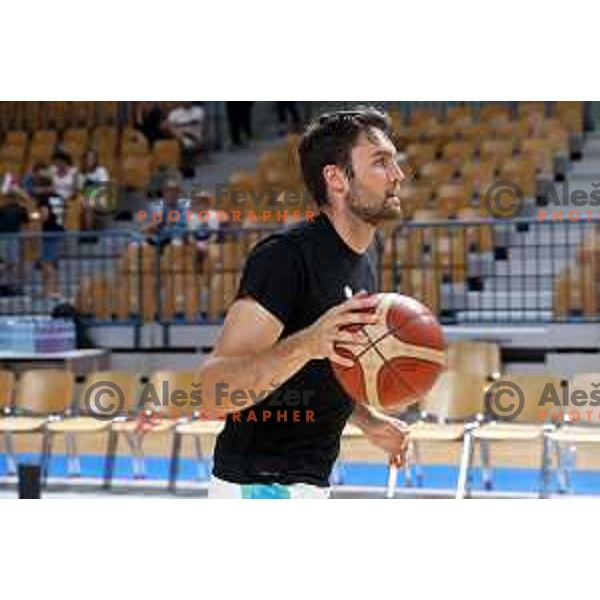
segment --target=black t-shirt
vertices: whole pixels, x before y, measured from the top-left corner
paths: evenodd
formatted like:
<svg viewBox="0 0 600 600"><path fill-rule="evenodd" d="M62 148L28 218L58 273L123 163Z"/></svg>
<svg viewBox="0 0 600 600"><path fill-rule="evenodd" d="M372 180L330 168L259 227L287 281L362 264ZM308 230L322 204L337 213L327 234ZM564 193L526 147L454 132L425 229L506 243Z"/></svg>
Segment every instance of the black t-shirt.
<svg viewBox="0 0 600 600"><path fill-rule="evenodd" d="M40 194L36 196L38 208L46 208L48 212L47 217L42 224L42 230L46 232L57 232L64 231L64 228L60 225L51 200L54 194Z"/></svg>
<svg viewBox="0 0 600 600"><path fill-rule="evenodd" d="M342 430L353 410L353 402L336 381L329 359L311 361L263 401L240 413L238 421L229 415L224 429L217 439L214 456L214 475L224 480L240 484L263 483L304 483L326 487L333 464L339 453ZM326 311L345 300L344 288L348 286L355 293L363 289L374 293L376 284L374 266L373 246L364 254L357 254L344 242L325 215L319 215L311 222L302 223L275 234L257 244L247 259L237 297L251 296L284 324L282 339L309 326ZM288 413L285 420L281 411Z"/></svg>
<svg viewBox="0 0 600 600"><path fill-rule="evenodd" d="M21 227L29 221L27 210L15 201L0 208L0 233L16 233L20 231Z"/></svg>

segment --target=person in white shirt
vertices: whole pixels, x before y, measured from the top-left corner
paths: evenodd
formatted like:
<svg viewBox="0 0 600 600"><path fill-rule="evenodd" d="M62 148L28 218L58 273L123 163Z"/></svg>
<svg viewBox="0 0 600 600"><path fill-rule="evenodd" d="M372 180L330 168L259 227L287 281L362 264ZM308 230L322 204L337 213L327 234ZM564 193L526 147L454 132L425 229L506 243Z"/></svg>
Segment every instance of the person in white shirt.
<svg viewBox="0 0 600 600"><path fill-rule="evenodd" d="M196 154L203 149L204 143L204 122L205 114L203 109L192 102L182 102L179 106L175 108L169 113L164 127L165 131L178 140L181 146L182 154L180 166L181 173L187 178L192 178L195 174Z"/></svg>
<svg viewBox="0 0 600 600"><path fill-rule="evenodd" d="M64 200L67 200L74 196L79 190L79 179L77 169L73 166L71 156L63 152L58 152L53 156L52 163L53 163L50 169L53 188L56 194Z"/></svg>
<svg viewBox="0 0 600 600"><path fill-rule="evenodd" d="M81 171L79 177L79 185L81 189L85 189L88 186L93 185L97 185L109 182L110 178L108 171L104 166L100 165L98 153L94 150L89 150L84 156L82 163Z"/></svg>
<svg viewBox="0 0 600 600"><path fill-rule="evenodd" d="M181 105L172 110L167 117L167 127L171 134L180 141L184 150L196 149L201 146L203 139L203 129L205 114L203 108L191 102L182 102Z"/></svg>

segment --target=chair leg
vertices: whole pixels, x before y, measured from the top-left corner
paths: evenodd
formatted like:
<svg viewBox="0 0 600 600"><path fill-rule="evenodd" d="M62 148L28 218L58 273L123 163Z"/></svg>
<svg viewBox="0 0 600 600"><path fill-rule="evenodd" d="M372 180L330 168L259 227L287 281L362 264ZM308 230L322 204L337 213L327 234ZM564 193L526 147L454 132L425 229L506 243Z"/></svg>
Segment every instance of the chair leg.
<svg viewBox="0 0 600 600"><path fill-rule="evenodd" d="M46 488L48 479L52 454L53 433L47 430L44 430L42 441L42 448L40 461L42 480L42 487Z"/></svg>
<svg viewBox="0 0 600 600"><path fill-rule="evenodd" d="M413 442L410 455L414 468L415 474L416 484L419 488L423 487L424 481L424 475L420 455L420 446L417 442Z"/></svg>
<svg viewBox="0 0 600 600"><path fill-rule="evenodd" d="M557 475L558 491L561 495L567 493L568 489L568 475L567 470L564 465L563 454L563 449L560 443L555 443L555 451L557 470Z"/></svg>
<svg viewBox="0 0 600 600"><path fill-rule="evenodd" d="M414 459L416 442L410 441L408 443L406 456L404 466L404 486L408 488L412 488L414 484L413 474L414 466Z"/></svg>
<svg viewBox="0 0 600 600"><path fill-rule="evenodd" d="M492 472L490 466L490 459L489 444L487 440L480 440L479 448L480 450L480 457L482 468L482 478L483 486L486 491L489 491L493 489L493 483Z"/></svg>
<svg viewBox="0 0 600 600"><path fill-rule="evenodd" d="M15 457L14 444L14 440L12 432L6 431L5 434L6 459L7 463L7 473L9 476L13 476L17 474L17 465Z"/></svg>
<svg viewBox="0 0 600 600"><path fill-rule="evenodd" d="M197 463L197 478L201 481L205 480L206 476L206 471L205 466L203 462L203 456L200 435L195 435L197 436L193 436L194 445Z"/></svg>
<svg viewBox="0 0 600 600"><path fill-rule="evenodd" d="M169 472L169 481L168 488L171 493L176 493L176 487L180 455L182 440L182 435L176 431L173 434L171 458Z"/></svg>
<svg viewBox="0 0 600 600"><path fill-rule="evenodd" d="M572 476L576 469L576 452L577 450L575 445L571 445L567 450L567 462L566 466L567 478L567 492L571 494L573 493L573 489Z"/></svg>
<svg viewBox="0 0 600 600"><path fill-rule="evenodd" d="M131 453L133 468L134 479L144 479L144 467L140 436L134 433L127 433L126 437Z"/></svg>
<svg viewBox="0 0 600 600"><path fill-rule="evenodd" d="M67 453L67 473L69 477L80 477L81 471L79 457L77 452L76 439L74 435L67 433L65 436L65 442Z"/></svg>
<svg viewBox="0 0 600 600"><path fill-rule="evenodd" d="M143 434L134 434L138 465L138 479L145 479L145 460L143 450L143 441L144 439Z"/></svg>
<svg viewBox="0 0 600 600"><path fill-rule="evenodd" d="M540 471L540 479L539 498L547 498L549 494L551 470L550 441L548 437L548 432L544 431L542 440L543 444Z"/></svg>
<svg viewBox="0 0 600 600"><path fill-rule="evenodd" d="M115 459L118 440L118 433L111 430L109 433L108 440L107 450L105 458L104 480L103 485L104 489L110 489L113 480Z"/></svg>
<svg viewBox="0 0 600 600"><path fill-rule="evenodd" d="M465 426L465 431L463 439L463 446L456 494L455 499L463 499L470 495L472 482L471 470L474 452L474 442L473 431L476 425L469 424Z"/></svg>

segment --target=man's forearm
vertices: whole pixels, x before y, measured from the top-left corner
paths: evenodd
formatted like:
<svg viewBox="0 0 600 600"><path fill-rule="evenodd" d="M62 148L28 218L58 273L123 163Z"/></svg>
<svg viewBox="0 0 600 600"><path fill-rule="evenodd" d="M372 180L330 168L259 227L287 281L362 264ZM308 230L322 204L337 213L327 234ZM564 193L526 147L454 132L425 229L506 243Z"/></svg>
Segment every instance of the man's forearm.
<svg viewBox="0 0 600 600"><path fill-rule="evenodd" d="M373 423L376 417L374 416L376 415L375 411L366 405L358 403L355 403L354 410L350 417L350 421L359 428L364 431L368 429Z"/></svg>
<svg viewBox="0 0 600 600"><path fill-rule="evenodd" d="M203 391L202 395L204 408L220 410L224 412L231 412L243 410L263 400L283 382L300 370L311 358L304 342L302 331L280 341L270 348L255 355L242 357L227 357L211 356L200 366L199 373ZM240 399L231 398L234 392L240 395Z"/></svg>

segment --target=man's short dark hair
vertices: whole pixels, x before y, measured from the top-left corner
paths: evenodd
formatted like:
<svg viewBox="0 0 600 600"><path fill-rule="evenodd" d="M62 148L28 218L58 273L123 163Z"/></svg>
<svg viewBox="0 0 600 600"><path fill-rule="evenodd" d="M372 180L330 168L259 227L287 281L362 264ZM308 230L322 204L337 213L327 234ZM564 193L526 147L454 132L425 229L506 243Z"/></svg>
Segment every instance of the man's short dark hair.
<svg viewBox="0 0 600 600"><path fill-rule="evenodd" d="M62 161L66 163L70 166L72 165L72 161L71 156L67 153L61 150L58 150L53 154L52 159L56 161L58 160Z"/></svg>
<svg viewBox="0 0 600 600"><path fill-rule="evenodd" d="M368 133L373 129L379 129L387 135L391 135L391 123L389 117L384 113L374 108L368 107L325 114L316 119L307 129L302 138L299 145L299 152L300 164L304 180L309 192L320 207L328 201L326 182L322 172L326 165L335 165L343 169L351 176L351 151L356 144L361 133Z"/></svg>

